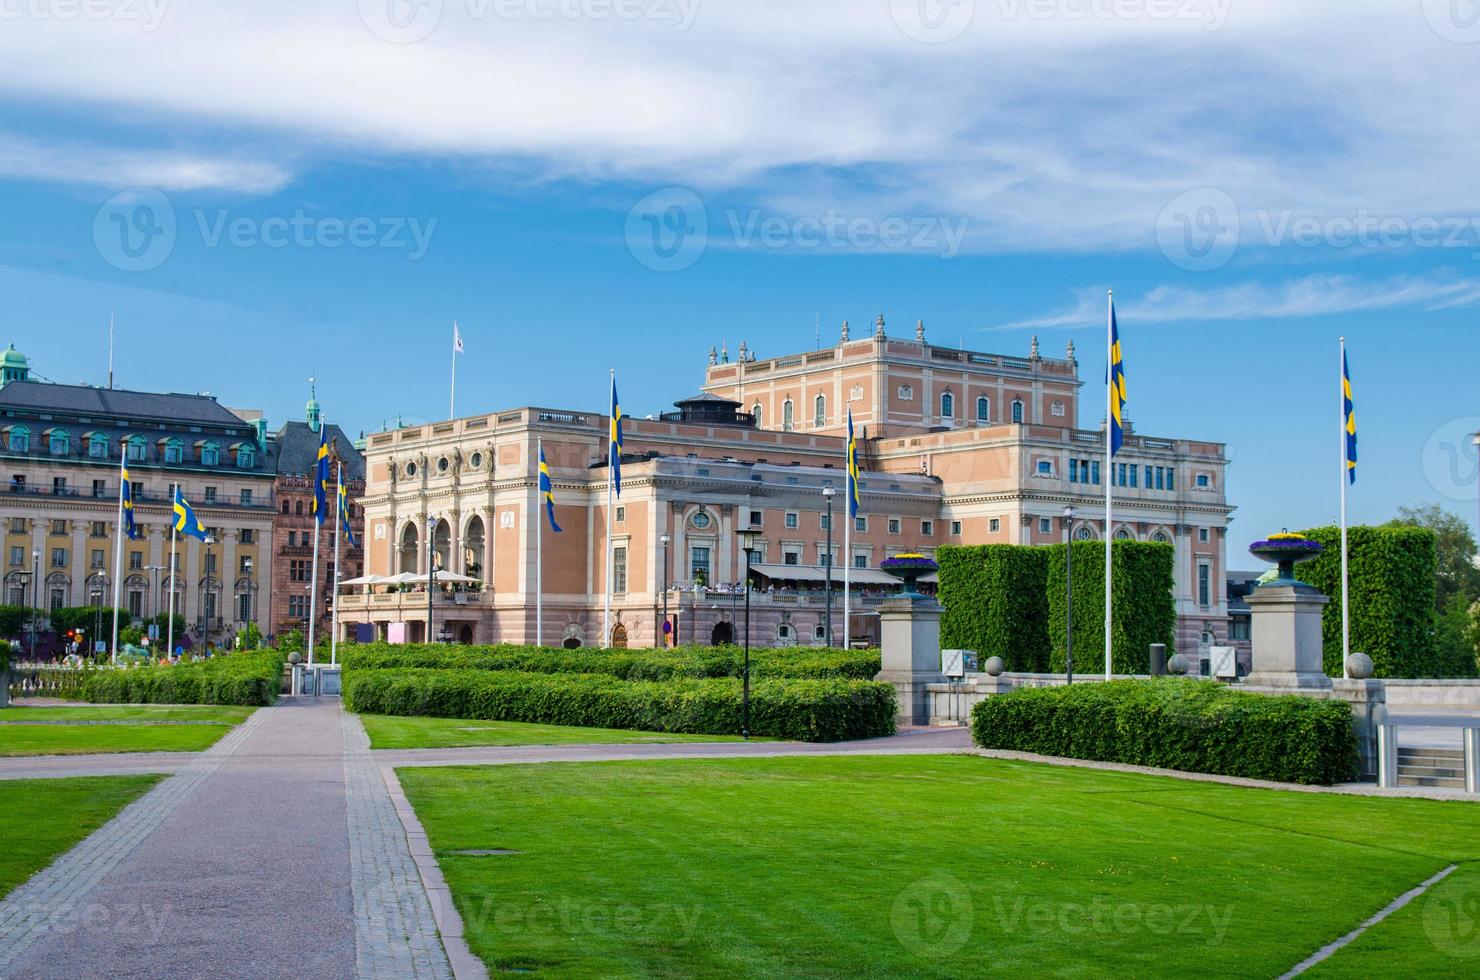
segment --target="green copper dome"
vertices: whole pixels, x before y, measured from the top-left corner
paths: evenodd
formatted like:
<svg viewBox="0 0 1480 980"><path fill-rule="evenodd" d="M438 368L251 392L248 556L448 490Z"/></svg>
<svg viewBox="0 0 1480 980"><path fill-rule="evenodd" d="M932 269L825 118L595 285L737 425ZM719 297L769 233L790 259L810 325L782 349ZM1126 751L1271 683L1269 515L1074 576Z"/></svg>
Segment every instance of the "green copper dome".
<svg viewBox="0 0 1480 980"><path fill-rule="evenodd" d="M15 349L14 345L10 344L0 355L0 386L13 381L23 381L28 380L29 372L29 362L25 355Z"/></svg>

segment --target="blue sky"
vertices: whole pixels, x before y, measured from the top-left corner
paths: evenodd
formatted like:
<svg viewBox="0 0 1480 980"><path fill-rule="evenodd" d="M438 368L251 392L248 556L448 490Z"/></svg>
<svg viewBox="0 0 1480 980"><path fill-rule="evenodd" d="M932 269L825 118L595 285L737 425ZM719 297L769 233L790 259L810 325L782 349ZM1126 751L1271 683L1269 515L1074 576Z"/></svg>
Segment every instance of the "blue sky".
<svg viewBox="0 0 1480 980"><path fill-rule="evenodd" d="M105 381L108 311L117 312L119 385L216 393L225 404L263 408L274 423L300 415L312 374L328 415L352 431L446 416L451 321L460 321L459 413L532 403L599 410L614 366L629 414L657 412L698 387L709 346L747 340L763 357L813 346L815 319L830 344L844 318L862 332L883 312L891 333L907 337L921 318L933 342L1021 355L1037 333L1046 354L1077 342L1089 405L1103 370L1103 290L1116 289L1137 431L1227 442L1233 555L1264 532L1332 520L1336 506L1336 337L1348 337L1357 397L1363 468L1350 502L1353 521L1384 521L1402 504L1439 502L1475 521L1479 346L1480 210L1472 168L1480 150L1470 108L1480 31L1448 4L1179 4L1156 16L1144 4L959 0L729 4L633 0L625 17L594 1L449 1L234 5L119 2L94 21L35 4L0 34L0 287L8 341L53 381Z"/></svg>

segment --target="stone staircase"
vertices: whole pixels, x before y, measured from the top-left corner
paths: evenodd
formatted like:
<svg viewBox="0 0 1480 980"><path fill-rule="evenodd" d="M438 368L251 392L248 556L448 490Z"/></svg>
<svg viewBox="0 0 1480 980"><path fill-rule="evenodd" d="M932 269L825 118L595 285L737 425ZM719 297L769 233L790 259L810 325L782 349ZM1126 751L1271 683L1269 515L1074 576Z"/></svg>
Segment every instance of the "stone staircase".
<svg viewBox="0 0 1480 980"><path fill-rule="evenodd" d="M1399 747L1398 752L1398 786L1438 787L1463 791L1465 787L1463 750L1458 749Z"/></svg>

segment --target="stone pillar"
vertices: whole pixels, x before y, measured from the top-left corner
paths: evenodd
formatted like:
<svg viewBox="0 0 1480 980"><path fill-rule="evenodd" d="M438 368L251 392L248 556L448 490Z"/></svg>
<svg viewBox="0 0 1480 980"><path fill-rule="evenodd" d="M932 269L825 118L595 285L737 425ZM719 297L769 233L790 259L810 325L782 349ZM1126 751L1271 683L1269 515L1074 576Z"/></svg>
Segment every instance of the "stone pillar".
<svg viewBox="0 0 1480 980"><path fill-rule="evenodd" d="M875 680L894 684L898 695L897 723L901 725L928 725L929 721L928 685L946 681L941 671L940 646L940 620L944 610L932 597L897 596L883 601L880 606L881 650L881 670Z"/></svg>
<svg viewBox="0 0 1480 980"><path fill-rule="evenodd" d="M1254 589L1247 601L1251 609L1252 671L1247 678L1247 684L1265 687L1305 689L1330 689L1331 681L1323 669L1322 611L1329 599L1311 586L1300 583L1292 585L1262 585Z"/></svg>

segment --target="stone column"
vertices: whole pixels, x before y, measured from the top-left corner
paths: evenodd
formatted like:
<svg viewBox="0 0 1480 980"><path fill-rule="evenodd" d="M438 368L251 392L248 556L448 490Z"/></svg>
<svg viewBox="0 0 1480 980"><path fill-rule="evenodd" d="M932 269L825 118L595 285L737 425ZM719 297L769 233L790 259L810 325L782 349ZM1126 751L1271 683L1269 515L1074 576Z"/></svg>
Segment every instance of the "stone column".
<svg viewBox="0 0 1480 980"><path fill-rule="evenodd" d="M1329 599L1311 586L1300 583L1291 585L1266 584L1255 588L1250 596L1253 671L1247 676L1247 683L1255 686L1301 689L1330 689L1331 681L1324 671L1322 662L1323 646L1321 625L1322 611Z"/></svg>
<svg viewBox="0 0 1480 980"><path fill-rule="evenodd" d="M930 724L927 685L946 681L940 669L940 619L945 609L931 597L915 597L901 595L885 600L880 604L881 644L881 670L875 680L894 684L898 695L897 724L904 726Z"/></svg>

